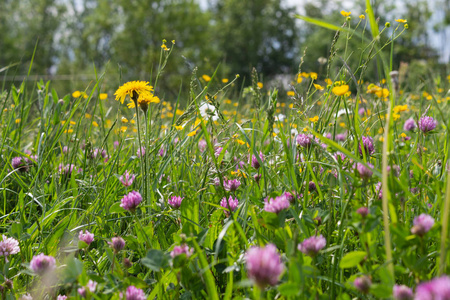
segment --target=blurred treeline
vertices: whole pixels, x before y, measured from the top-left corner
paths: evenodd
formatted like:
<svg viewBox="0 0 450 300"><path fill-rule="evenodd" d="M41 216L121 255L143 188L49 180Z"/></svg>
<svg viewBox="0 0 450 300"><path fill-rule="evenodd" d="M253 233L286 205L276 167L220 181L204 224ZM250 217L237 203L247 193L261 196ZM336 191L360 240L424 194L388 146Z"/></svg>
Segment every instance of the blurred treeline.
<svg viewBox="0 0 450 300"><path fill-rule="evenodd" d="M174 49L159 87L176 97L181 83L187 88L193 68L198 67L198 75L206 74L211 75L220 63L218 79L231 78L240 73L240 79L249 83L251 70L254 66L265 81L283 74L296 75L299 63L304 53L302 70L324 72L324 66L319 63L321 57L326 58L330 55L330 47L335 33L300 21L293 16L296 12L341 26L346 19L339 13L343 8L339 2L322 0L298 1L301 7L293 7L283 0L177 0L0 0L0 69L11 66L0 71L4 84L11 85L14 77L19 81L26 75L36 43L37 47L31 75L51 75L56 86L66 92L85 88L95 77L95 71L99 74L107 70L105 88L112 88L127 80L148 80L155 74L160 58L162 40L166 38L169 49L175 39ZM432 13L426 0L407 0L394 2L381 0L372 2L381 27L388 21L395 25L395 18L408 19L409 29L395 42L394 69L402 62L417 66L418 78L437 66L437 53L430 45L430 29L426 25ZM349 66L353 67L360 62L361 41L355 38L349 41L350 57ZM446 14L444 20L431 29L437 32L444 30L450 22L448 15L450 0L438 0ZM350 21L354 27L365 10L364 1L355 1ZM370 80L377 80L376 63L363 75ZM344 49L344 41L338 41L337 48ZM422 68L424 60L430 68Z"/></svg>

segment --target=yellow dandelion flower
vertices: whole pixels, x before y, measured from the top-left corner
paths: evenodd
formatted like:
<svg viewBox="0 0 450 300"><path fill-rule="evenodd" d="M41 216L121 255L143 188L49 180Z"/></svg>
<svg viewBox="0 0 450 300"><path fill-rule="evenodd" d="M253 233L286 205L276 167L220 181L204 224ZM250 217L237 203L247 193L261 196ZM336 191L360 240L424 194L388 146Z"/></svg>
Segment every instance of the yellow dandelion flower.
<svg viewBox="0 0 450 300"><path fill-rule="evenodd" d="M236 142L241 145L245 145L245 142L239 139L236 139Z"/></svg>
<svg viewBox="0 0 450 300"><path fill-rule="evenodd" d="M376 96L380 97L381 98L387 98L390 94L388 89L384 88L383 89L379 89L375 92Z"/></svg>
<svg viewBox="0 0 450 300"><path fill-rule="evenodd" d="M167 125L163 125L165 124L161 125L161 129L164 129L162 130L167 129Z"/></svg>
<svg viewBox="0 0 450 300"><path fill-rule="evenodd" d="M291 97L295 96L295 92L293 91L288 91L287 94L287 96Z"/></svg>
<svg viewBox="0 0 450 300"><path fill-rule="evenodd" d="M116 100L118 100L123 104L126 97L129 94L130 98L134 98L138 97L143 93L149 93L153 91L153 87L149 85L149 82L143 81L132 81L124 84L115 92Z"/></svg>
<svg viewBox="0 0 450 300"><path fill-rule="evenodd" d="M342 121L339 125L340 127L345 128L346 128L346 124L343 122Z"/></svg>
<svg viewBox="0 0 450 300"><path fill-rule="evenodd" d="M22 121L21 120L19 117L19 119L15 119L15 123L18 124Z"/></svg>
<svg viewBox="0 0 450 300"><path fill-rule="evenodd" d="M310 76L310 74L305 72L301 72L300 75L305 78L309 78Z"/></svg>
<svg viewBox="0 0 450 300"><path fill-rule="evenodd" d="M324 87L318 84L313 84L316 89L319 90L323 90L324 88Z"/></svg>
<svg viewBox="0 0 450 300"><path fill-rule="evenodd" d="M223 78L222 81L222 83L228 83L229 81L229 79L225 78Z"/></svg>
<svg viewBox="0 0 450 300"><path fill-rule="evenodd" d="M202 77L205 82L209 82L211 79L211 77L205 74L203 75L202 76Z"/></svg>
<svg viewBox="0 0 450 300"><path fill-rule="evenodd" d="M349 86L347 85L343 85L341 86L337 86L333 87L332 91L336 96L340 96L344 95L348 92L349 88Z"/></svg>
<svg viewBox="0 0 450 300"><path fill-rule="evenodd" d="M382 137L380 137L379 140L380 142L384 142L384 138Z"/></svg>
<svg viewBox="0 0 450 300"><path fill-rule="evenodd" d="M289 103L289 107L291 110L294 106L294 104L292 102L290 105Z"/></svg>
<svg viewBox="0 0 450 300"><path fill-rule="evenodd" d="M121 132L123 133L127 131L128 127L126 126L121 126L120 129Z"/></svg>
<svg viewBox="0 0 450 300"><path fill-rule="evenodd" d="M303 77L299 74L297 77L297 83L301 83L303 81Z"/></svg>
<svg viewBox="0 0 450 300"><path fill-rule="evenodd" d="M64 133L73 133L73 129L67 129L69 130L65 130Z"/></svg>
<svg viewBox="0 0 450 300"><path fill-rule="evenodd" d="M121 119L122 124L123 122L124 124L129 122L127 118L123 117Z"/></svg>
<svg viewBox="0 0 450 300"><path fill-rule="evenodd" d="M351 12L347 12L343 10L340 12L342 16L343 15L345 17L347 17L351 15Z"/></svg>
<svg viewBox="0 0 450 300"><path fill-rule="evenodd" d="M80 91L75 91L72 93L72 97L75 98L77 98L81 96L82 95Z"/></svg>
<svg viewBox="0 0 450 300"><path fill-rule="evenodd" d="M403 139L404 138L408 136L404 133L400 133L402 134L400 135Z"/></svg>
<svg viewBox="0 0 450 300"><path fill-rule="evenodd" d="M330 78L326 78L324 81L328 84L326 85L332 85L333 83L331 79Z"/></svg>
<svg viewBox="0 0 450 300"><path fill-rule="evenodd" d="M185 126L179 125L175 125L175 128L179 131L181 131L184 127Z"/></svg>
<svg viewBox="0 0 450 300"><path fill-rule="evenodd" d="M103 100L107 99L108 95L107 93L100 93L99 98L101 99L99 100Z"/></svg>
<svg viewBox="0 0 450 300"><path fill-rule="evenodd" d="M395 19L396 22L401 23L407 23L407 20L405 19Z"/></svg>
<svg viewBox="0 0 450 300"><path fill-rule="evenodd" d="M262 89L263 87L263 83L261 82L257 82L257 85L259 89Z"/></svg>
<svg viewBox="0 0 450 300"><path fill-rule="evenodd" d="M363 14L362 14L358 17L363 20L365 19L365 15Z"/></svg>
<svg viewBox="0 0 450 300"><path fill-rule="evenodd" d="M99 127L98 123L95 121L93 121L92 124L94 127Z"/></svg>
<svg viewBox="0 0 450 300"><path fill-rule="evenodd" d="M72 125L75 125L77 123L74 121L70 121L71 126Z"/></svg>
<svg viewBox="0 0 450 300"><path fill-rule="evenodd" d="M316 79L318 78L318 74L315 72L310 72L310 75L311 79L315 80Z"/></svg>
<svg viewBox="0 0 450 300"><path fill-rule="evenodd" d="M159 103L160 101L160 99L156 96L149 92L144 92L140 94L137 103L138 101L138 106L145 111L147 110L149 104L152 103ZM127 104L128 108L134 108L135 106L135 104L132 100L131 102Z"/></svg>

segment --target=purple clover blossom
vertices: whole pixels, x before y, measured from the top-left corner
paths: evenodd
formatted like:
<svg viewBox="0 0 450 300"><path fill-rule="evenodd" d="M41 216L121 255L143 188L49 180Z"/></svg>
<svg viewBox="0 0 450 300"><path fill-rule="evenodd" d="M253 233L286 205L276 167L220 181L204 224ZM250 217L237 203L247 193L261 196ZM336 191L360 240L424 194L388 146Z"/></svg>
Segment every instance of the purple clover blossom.
<svg viewBox="0 0 450 300"><path fill-rule="evenodd" d="M308 184L308 190L311 192L313 192L317 190L317 189L316 185L314 181L310 181Z"/></svg>
<svg viewBox="0 0 450 300"><path fill-rule="evenodd" d="M207 142L203 139L201 139L198 143L198 147L200 151L200 152L204 152L207 146Z"/></svg>
<svg viewBox="0 0 450 300"><path fill-rule="evenodd" d="M126 289L125 299L128 300L146 300L147 298L143 290L135 287L136 286L128 286L127 291Z"/></svg>
<svg viewBox="0 0 450 300"><path fill-rule="evenodd" d="M132 185L135 179L135 175L128 172L128 170L125 171L125 172L119 179L123 186L128 187Z"/></svg>
<svg viewBox="0 0 450 300"><path fill-rule="evenodd" d="M375 151L372 137L370 137L362 136L362 142L365 152L366 156L368 155L372 155ZM358 145L360 155L363 155L361 147L361 144Z"/></svg>
<svg viewBox="0 0 450 300"><path fill-rule="evenodd" d="M311 146L312 144L313 139L312 135L307 135L302 133L302 134L297 135L296 140L298 145L302 147L307 148Z"/></svg>
<svg viewBox="0 0 450 300"><path fill-rule="evenodd" d="M69 298L65 295L58 295L56 299L57 300L65 300Z"/></svg>
<svg viewBox="0 0 450 300"><path fill-rule="evenodd" d="M162 145L158 153L158 154L160 157L164 157L166 152L164 147Z"/></svg>
<svg viewBox="0 0 450 300"><path fill-rule="evenodd" d="M176 209L180 208L182 201L184 198L185 197L177 196L173 196L168 200L168 204L173 208Z"/></svg>
<svg viewBox="0 0 450 300"><path fill-rule="evenodd" d="M115 141L114 140L113 145L115 151L119 146L120 145L119 141Z"/></svg>
<svg viewBox="0 0 450 300"><path fill-rule="evenodd" d="M234 179L232 180L225 180L224 183L224 187L226 191L230 191L233 192L237 190L241 184L241 183L238 179Z"/></svg>
<svg viewBox="0 0 450 300"><path fill-rule="evenodd" d="M394 285L393 290L393 298L396 300L412 300L413 298L413 293L412 289L404 285Z"/></svg>
<svg viewBox="0 0 450 300"><path fill-rule="evenodd" d="M173 259L174 258L177 256L182 254L186 254L187 257L190 257L193 253L193 249L189 248L186 244L182 245L173 247L175 248L171 251L170 255Z"/></svg>
<svg viewBox="0 0 450 300"><path fill-rule="evenodd" d="M253 176L254 180L258 183L256 184L259 184L259 182L262 177L262 175L260 174L256 174Z"/></svg>
<svg viewBox="0 0 450 300"><path fill-rule="evenodd" d="M427 116L423 116L425 117L421 117L418 123L418 126L420 130L424 133L429 133L427 132L431 131L436 128L437 124L437 122L434 118Z"/></svg>
<svg viewBox="0 0 450 300"><path fill-rule="evenodd" d="M362 179L366 180L372 177L373 173L372 169L373 167L373 165L369 163L367 164L369 167L369 168L365 166L365 165L361 163L357 163L357 164L356 168L359 174Z"/></svg>
<svg viewBox="0 0 450 300"><path fill-rule="evenodd" d="M134 212L137 206L141 203L142 199L142 197L140 193L136 191L131 191L131 192L124 196L121 200L121 202L120 207L121 207L128 211Z"/></svg>
<svg viewBox="0 0 450 300"><path fill-rule="evenodd" d="M257 247L255 246L250 248L245 255L246 265L249 278L253 280L261 289L268 285L276 285L282 272L284 271L284 266L278 253L276 248L273 244L269 244L264 247Z"/></svg>
<svg viewBox="0 0 450 300"><path fill-rule="evenodd" d="M346 134L344 134L340 133L342 134L337 134L335 137L336 141L340 141L341 142L345 141L346 137Z"/></svg>
<svg viewBox="0 0 450 300"><path fill-rule="evenodd" d="M77 289L77 293L81 296L79 297L86 298L87 294L86 289L85 287L81 287Z"/></svg>
<svg viewBox="0 0 450 300"><path fill-rule="evenodd" d="M233 199L233 198L231 195L228 200L227 200L225 196L220 202L220 205L224 208L225 208L224 212L227 217L231 216L230 215L230 209L233 213L236 210L239 204L239 202L237 198Z"/></svg>
<svg viewBox="0 0 450 300"><path fill-rule="evenodd" d="M321 250L326 246L326 239L321 235L317 236L313 236L304 240L303 242L298 245L298 250L307 255L312 257L316 256L319 252Z"/></svg>
<svg viewBox="0 0 450 300"><path fill-rule="evenodd" d="M95 282L97 281L89 280L86 286L89 290L90 292L94 293L96 291L97 285L99 283Z"/></svg>
<svg viewBox="0 0 450 300"><path fill-rule="evenodd" d="M364 276L359 277L354 280L354 285L356 289L357 289L364 294L367 294L369 291L370 287L372 284L372 283L371 279L367 276L364 275Z"/></svg>
<svg viewBox="0 0 450 300"><path fill-rule="evenodd" d="M137 157L140 158L144 156L145 156L146 152L146 151L145 147L140 147L137 151Z"/></svg>
<svg viewBox="0 0 450 300"><path fill-rule="evenodd" d="M414 120L414 119L409 118L411 119L406 120L403 127L404 131L413 131L417 126Z"/></svg>
<svg viewBox="0 0 450 300"><path fill-rule="evenodd" d="M14 157L11 162L12 167L16 170L16 169L22 172L26 172L30 169L29 168L27 161L22 157Z"/></svg>
<svg viewBox="0 0 450 300"><path fill-rule="evenodd" d="M423 214L420 215L414 218L413 225L411 229L411 233L419 236L422 237L433 227L435 220L429 215L423 213Z"/></svg>
<svg viewBox="0 0 450 300"><path fill-rule="evenodd" d="M252 155L251 161L251 165L253 168L258 169L260 168L260 164L256 156L254 155ZM259 154L259 159L260 157L261 162L264 162L264 156L261 151Z"/></svg>
<svg viewBox="0 0 450 300"><path fill-rule="evenodd" d="M417 286L415 297L414 299L421 300L446 300L450 299L450 276L444 276L437 278L435 278L427 282L422 283Z"/></svg>
<svg viewBox="0 0 450 300"><path fill-rule="evenodd" d="M75 168L76 170L76 166L73 164L68 164L64 166L63 164L60 164L58 168L60 173L66 176L70 176L72 173Z"/></svg>
<svg viewBox="0 0 450 300"><path fill-rule="evenodd" d="M68 146L64 146L62 150L63 153L66 154L70 151L69 150Z"/></svg>
<svg viewBox="0 0 450 300"><path fill-rule="evenodd" d="M356 212L357 213L364 219L369 213L369 209L366 207L361 207L357 209Z"/></svg>
<svg viewBox="0 0 450 300"><path fill-rule="evenodd" d="M277 213L277 214L285 209L288 209L290 205L290 201L288 199L285 195L283 195L274 198L270 198L270 200L264 199L265 203L264 208L265 211L270 212Z"/></svg>
<svg viewBox="0 0 450 300"><path fill-rule="evenodd" d="M88 230L85 230L84 233L82 229L79 233L78 238L79 240L84 242L85 243L89 246L94 240L94 234L89 232Z"/></svg>
<svg viewBox="0 0 450 300"><path fill-rule="evenodd" d="M379 182L376 184L375 191L378 196L378 199L382 199L383 195L382 190L382 184L383 183Z"/></svg>
<svg viewBox="0 0 450 300"><path fill-rule="evenodd" d="M293 194L289 192L285 192L284 194L284 198L285 196L286 198L290 203L294 203L295 201L295 196Z"/></svg>
<svg viewBox="0 0 450 300"><path fill-rule="evenodd" d="M4 256L7 263L8 261L8 256L11 255L16 254L20 252L19 242L15 239L13 238L9 238L4 235L2 237L2 241L0 241L0 257Z"/></svg>
<svg viewBox="0 0 450 300"><path fill-rule="evenodd" d="M41 276L48 272L53 271L56 267L56 265L55 258L51 256L47 256L42 253L38 255L33 257L30 262L30 267L33 272Z"/></svg>
<svg viewBox="0 0 450 300"><path fill-rule="evenodd" d="M33 297L28 293L27 293L23 295L18 299L21 300L33 300Z"/></svg>
<svg viewBox="0 0 450 300"><path fill-rule="evenodd" d="M122 250L125 246L125 240L123 238L119 237L113 237L111 242L108 242L108 243L113 249L115 253L117 253Z"/></svg>

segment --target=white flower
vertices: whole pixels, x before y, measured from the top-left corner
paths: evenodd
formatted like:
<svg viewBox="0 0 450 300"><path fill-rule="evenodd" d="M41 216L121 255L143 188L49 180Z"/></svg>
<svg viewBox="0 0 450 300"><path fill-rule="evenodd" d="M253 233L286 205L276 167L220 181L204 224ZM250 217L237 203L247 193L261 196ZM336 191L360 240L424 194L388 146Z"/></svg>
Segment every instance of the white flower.
<svg viewBox="0 0 450 300"><path fill-rule="evenodd" d="M285 122L283 121L287 118L286 117L285 115L280 113L280 115L279 113L276 117L275 115L275 120L282 122Z"/></svg>
<svg viewBox="0 0 450 300"><path fill-rule="evenodd" d="M199 108L201 116L206 119L211 119L212 121L216 121L220 118L219 117L214 106L204 102Z"/></svg>
<svg viewBox="0 0 450 300"><path fill-rule="evenodd" d="M293 128L291 130L291 135L296 136L298 135L298 133L297 129Z"/></svg>

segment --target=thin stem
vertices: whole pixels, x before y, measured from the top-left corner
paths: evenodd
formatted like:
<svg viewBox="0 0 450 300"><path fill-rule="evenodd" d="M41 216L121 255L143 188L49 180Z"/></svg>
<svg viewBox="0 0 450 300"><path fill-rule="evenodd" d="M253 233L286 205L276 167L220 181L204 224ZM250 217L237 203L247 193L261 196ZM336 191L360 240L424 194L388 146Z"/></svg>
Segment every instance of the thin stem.
<svg viewBox="0 0 450 300"><path fill-rule="evenodd" d="M139 109L137 101L135 101L136 115L136 119L138 132L139 150L140 156L141 174L143 181L143 189L144 199L147 199L147 194L146 175L146 169L145 158L146 152L144 148L143 150L141 139L140 127L139 116Z"/></svg>
<svg viewBox="0 0 450 300"><path fill-rule="evenodd" d="M150 242L146 233L141 223L139 218L137 217L136 213L134 213L134 217L137 222L138 223L143 235L144 235L148 250L149 249L151 248Z"/></svg>

